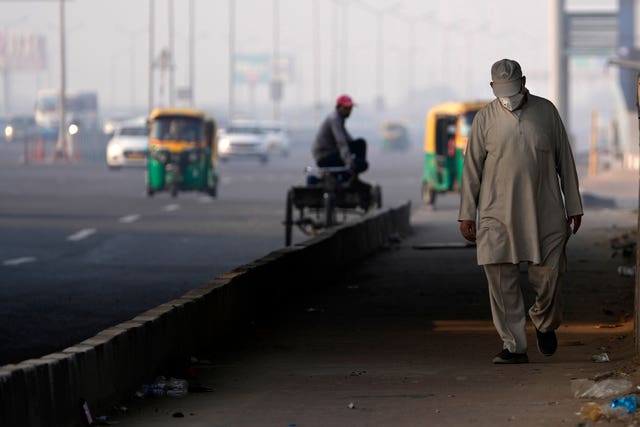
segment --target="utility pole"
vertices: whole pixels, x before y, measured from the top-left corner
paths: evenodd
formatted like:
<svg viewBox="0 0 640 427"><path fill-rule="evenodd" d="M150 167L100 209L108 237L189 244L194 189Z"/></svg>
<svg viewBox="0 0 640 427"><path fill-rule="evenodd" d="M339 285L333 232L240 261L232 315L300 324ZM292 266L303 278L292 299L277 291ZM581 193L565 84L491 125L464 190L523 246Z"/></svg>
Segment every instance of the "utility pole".
<svg viewBox="0 0 640 427"><path fill-rule="evenodd" d="M149 28L148 41L149 45L148 60L149 61L148 68L148 113L150 113L154 106L154 67L155 69L154 60L154 22L155 18L154 13L154 0L149 0Z"/></svg>

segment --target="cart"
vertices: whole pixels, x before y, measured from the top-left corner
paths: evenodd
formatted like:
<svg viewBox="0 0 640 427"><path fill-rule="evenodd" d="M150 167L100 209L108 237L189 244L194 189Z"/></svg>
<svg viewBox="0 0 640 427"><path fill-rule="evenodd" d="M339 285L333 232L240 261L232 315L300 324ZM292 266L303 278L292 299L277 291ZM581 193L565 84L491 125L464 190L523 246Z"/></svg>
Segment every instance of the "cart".
<svg viewBox="0 0 640 427"><path fill-rule="evenodd" d="M306 176L306 185L293 186L288 190L286 199L285 228L285 246L291 245L294 226L304 234L310 236L315 236L320 231L340 224L348 220L352 216L361 216L367 213L372 207L382 208L382 194L380 186L376 184L368 184L353 178L351 170L347 167L306 167L304 171Z"/></svg>

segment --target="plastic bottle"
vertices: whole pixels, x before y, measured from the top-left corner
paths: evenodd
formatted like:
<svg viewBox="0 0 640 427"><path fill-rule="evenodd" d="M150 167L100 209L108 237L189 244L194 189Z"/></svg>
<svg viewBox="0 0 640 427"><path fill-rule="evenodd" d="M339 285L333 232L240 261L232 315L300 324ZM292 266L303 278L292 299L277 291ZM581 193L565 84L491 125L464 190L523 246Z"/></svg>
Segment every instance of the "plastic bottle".
<svg viewBox="0 0 640 427"><path fill-rule="evenodd" d="M144 395L157 397L165 395L165 391L164 387L156 385L157 384L148 384L143 386L143 389Z"/></svg>
<svg viewBox="0 0 640 427"><path fill-rule="evenodd" d="M612 408L621 407L626 408L627 412L631 414L636 413L637 405L638 401L636 396L624 396L626 397L617 398L612 400L611 405Z"/></svg>
<svg viewBox="0 0 640 427"><path fill-rule="evenodd" d="M611 360L610 359L607 353L602 353L600 354L592 355L591 360L594 362L600 363L604 362L608 362Z"/></svg>
<svg viewBox="0 0 640 427"><path fill-rule="evenodd" d="M188 392L188 382L182 379L170 378L167 384L166 396L176 397L180 397L185 396Z"/></svg>
<svg viewBox="0 0 640 427"><path fill-rule="evenodd" d="M631 277L635 276L635 266L619 266L617 270L619 275L623 276L627 276Z"/></svg>

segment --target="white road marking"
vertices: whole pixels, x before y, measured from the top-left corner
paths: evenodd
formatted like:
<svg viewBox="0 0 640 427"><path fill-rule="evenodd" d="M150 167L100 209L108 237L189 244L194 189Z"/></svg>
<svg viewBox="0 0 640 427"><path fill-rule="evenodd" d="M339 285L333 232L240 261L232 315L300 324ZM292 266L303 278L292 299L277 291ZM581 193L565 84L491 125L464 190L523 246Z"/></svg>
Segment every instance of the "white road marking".
<svg viewBox="0 0 640 427"><path fill-rule="evenodd" d="M21 258L8 259L4 261L3 260L3 265L8 266L15 266L27 263L35 262L37 258L33 257L19 257Z"/></svg>
<svg viewBox="0 0 640 427"><path fill-rule="evenodd" d="M68 242L69 241L79 241L88 237L92 235L96 232L96 229L90 228L86 229L83 229L67 237Z"/></svg>
<svg viewBox="0 0 640 427"><path fill-rule="evenodd" d="M163 207L163 211L168 212L176 211L176 210L180 209L180 205L178 204L170 204Z"/></svg>
<svg viewBox="0 0 640 427"><path fill-rule="evenodd" d="M117 220L121 223L131 223L135 222L140 219L141 215L137 214L130 214L132 215L127 215L120 218Z"/></svg>

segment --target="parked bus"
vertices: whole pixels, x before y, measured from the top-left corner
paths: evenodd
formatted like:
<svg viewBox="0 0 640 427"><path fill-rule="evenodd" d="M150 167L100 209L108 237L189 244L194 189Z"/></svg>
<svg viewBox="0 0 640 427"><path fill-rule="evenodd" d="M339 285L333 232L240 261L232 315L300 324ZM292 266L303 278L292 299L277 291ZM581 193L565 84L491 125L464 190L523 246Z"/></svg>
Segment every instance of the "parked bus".
<svg viewBox="0 0 640 427"><path fill-rule="evenodd" d="M487 101L468 101L466 102L450 102L437 105L430 109L426 117L424 147L424 165L422 177L422 192L424 203L434 207L437 194L453 191L459 191L462 175L464 155L473 119L478 111L487 104Z"/></svg>
<svg viewBox="0 0 640 427"><path fill-rule="evenodd" d="M85 134L93 134L98 128L98 107L97 92L93 91L86 91L66 90L66 116L67 124L75 123ZM35 112L35 117L36 123L40 128L43 136L53 138L57 137L59 125L60 112L59 107L60 91L57 89L44 89L38 91L37 96Z"/></svg>

